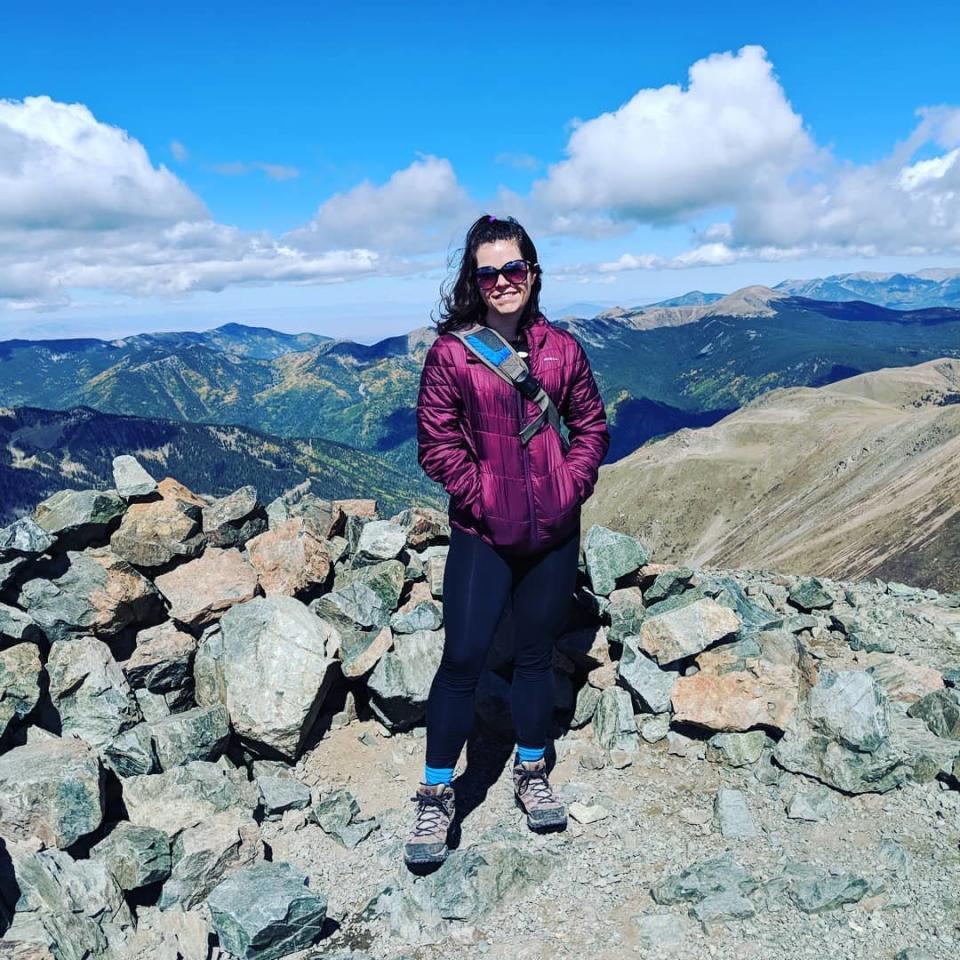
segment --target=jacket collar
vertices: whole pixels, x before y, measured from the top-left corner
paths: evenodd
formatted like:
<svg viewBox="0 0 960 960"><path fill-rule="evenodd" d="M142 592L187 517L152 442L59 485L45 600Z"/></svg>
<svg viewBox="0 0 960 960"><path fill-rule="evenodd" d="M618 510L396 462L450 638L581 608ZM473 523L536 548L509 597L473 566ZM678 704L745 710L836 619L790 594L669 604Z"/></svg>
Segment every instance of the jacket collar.
<svg viewBox="0 0 960 960"><path fill-rule="evenodd" d="M534 340L538 348L542 346L546 337L550 325L545 316L540 312L531 322L527 328L528 338Z"/></svg>

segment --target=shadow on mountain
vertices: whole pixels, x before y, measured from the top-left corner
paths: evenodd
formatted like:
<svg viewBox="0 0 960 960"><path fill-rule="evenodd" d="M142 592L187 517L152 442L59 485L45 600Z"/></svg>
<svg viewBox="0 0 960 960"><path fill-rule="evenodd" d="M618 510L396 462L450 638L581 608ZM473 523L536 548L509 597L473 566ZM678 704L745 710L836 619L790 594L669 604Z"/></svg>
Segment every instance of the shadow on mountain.
<svg viewBox="0 0 960 960"><path fill-rule="evenodd" d="M611 443L605 463L612 463L628 455L651 439L669 434L683 428L694 428L710 426L729 414L736 408L711 410L700 412L684 410L646 398L629 397L610 410L610 423Z"/></svg>
<svg viewBox="0 0 960 960"><path fill-rule="evenodd" d="M388 414L384 420L384 435L377 440L373 447L374 452L381 453L393 450L412 438L416 436L416 409L412 407L401 407Z"/></svg>

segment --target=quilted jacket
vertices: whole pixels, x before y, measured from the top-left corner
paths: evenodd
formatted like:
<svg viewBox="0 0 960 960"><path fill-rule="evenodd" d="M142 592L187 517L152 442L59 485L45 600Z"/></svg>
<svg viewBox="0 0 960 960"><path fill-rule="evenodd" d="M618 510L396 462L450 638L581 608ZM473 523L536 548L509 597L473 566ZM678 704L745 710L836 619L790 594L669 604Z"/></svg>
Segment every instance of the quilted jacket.
<svg viewBox="0 0 960 960"><path fill-rule="evenodd" d="M569 447L547 423L523 446L518 431L539 413L539 407L491 370L450 333L440 335L428 350L421 376L417 408L418 461L427 475L443 486L449 495L448 521L453 526L476 535L506 554L527 555L544 551L579 527L581 505L591 494L610 441L604 406L582 346L573 335L554 326L541 313L527 326L528 366L552 399L569 431Z"/></svg>

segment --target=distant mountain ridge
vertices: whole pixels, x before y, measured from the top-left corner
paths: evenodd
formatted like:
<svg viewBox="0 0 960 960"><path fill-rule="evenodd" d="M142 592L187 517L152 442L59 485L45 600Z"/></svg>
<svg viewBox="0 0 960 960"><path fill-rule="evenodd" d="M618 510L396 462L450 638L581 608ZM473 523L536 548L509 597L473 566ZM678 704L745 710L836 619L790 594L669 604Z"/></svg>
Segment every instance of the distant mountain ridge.
<svg viewBox="0 0 960 960"><path fill-rule="evenodd" d="M861 300L890 308L917 309L928 307L960 307L960 268L952 269L936 268L918 271L914 274L865 272L842 274L806 280L784 280L773 289L789 294L822 301L838 301Z"/></svg>
<svg viewBox="0 0 960 960"><path fill-rule="evenodd" d="M945 590L960 590L960 359L942 358L914 366L878 370L820 388L797 388L771 391L712 426L699 430L681 430L601 469L595 493L584 509L584 524L600 523L640 536L663 560L700 566L758 567L831 576L844 569L851 578L882 577Z"/></svg>

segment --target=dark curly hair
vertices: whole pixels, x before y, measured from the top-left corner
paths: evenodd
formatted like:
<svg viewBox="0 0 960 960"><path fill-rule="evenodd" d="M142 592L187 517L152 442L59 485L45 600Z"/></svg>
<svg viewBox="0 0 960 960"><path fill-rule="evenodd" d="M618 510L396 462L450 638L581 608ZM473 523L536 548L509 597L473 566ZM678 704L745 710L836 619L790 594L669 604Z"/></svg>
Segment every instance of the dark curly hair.
<svg viewBox="0 0 960 960"><path fill-rule="evenodd" d="M452 286L441 286L441 298L439 306L440 319L436 321L431 311L439 335L459 326L482 322L486 315L487 307L480 293L474 274L477 263L476 253L480 244L502 240L516 240L522 257L532 264L539 262L536 249L526 230L513 218L500 219L485 213L474 222L468 231L463 249L454 253L449 261L452 267L459 252L460 260ZM539 265L535 269L530 295L518 325L518 332L527 327L540 312L539 301L542 273Z"/></svg>

